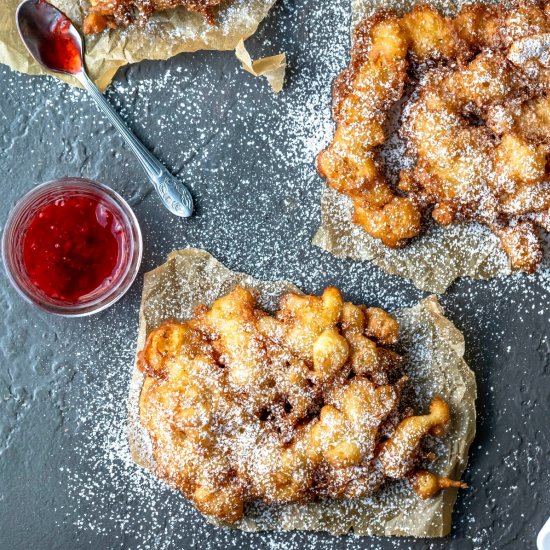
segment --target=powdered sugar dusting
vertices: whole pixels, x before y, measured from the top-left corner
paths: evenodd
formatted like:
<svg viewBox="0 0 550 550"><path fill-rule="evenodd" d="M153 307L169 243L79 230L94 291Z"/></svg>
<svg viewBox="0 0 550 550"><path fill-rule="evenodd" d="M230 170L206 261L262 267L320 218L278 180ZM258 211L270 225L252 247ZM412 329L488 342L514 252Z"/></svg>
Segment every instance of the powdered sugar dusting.
<svg viewBox="0 0 550 550"><path fill-rule="evenodd" d="M265 84L242 72L231 53L211 53L127 68L108 93L135 131L193 189L199 210L192 220L177 220L165 215L130 152L83 93L50 79L20 77L1 67L3 91L0 101L0 122L6 131L0 135L0 161L6 181L3 214L31 185L69 173L109 182L134 205L145 237L144 271L161 264L171 250L191 245L207 249L226 264L263 280L287 278L309 293L335 283L350 300L394 309L415 304L423 293L399 278L386 275L370 264L337 259L308 244L319 223L319 195L322 184L312 164L314 154L329 142L333 128L330 118L330 82L346 64L349 45L349 4L344 2L297 4L288 0L281 3L258 36L248 42L254 58L285 50L289 55L288 86L275 98ZM459 280L441 299L447 313L466 335L468 361L475 367L480 396L478 401L480 434L473 448L465 480L473 487L460 495L452 539L439 542L392 540L296 533L241 534L208 526L182 497L133 464L126 443L126 399L135 350L140 283L120 302L98 317L77 321L41 317L28 308L24 317L9 304L18 299L5 282L0 291L7 321L17 334L1 337L11 389L0 404L3 416L22 424L33 409L34 385L45 379L39 372L64 357L60 375L75 380L61 392L56 384L42 397L57 404L60 393L66 394L62 407L66 433L60 453L65 461L56 503L65 502L55 513L57 524L50 530L74 537L67 546L154 548L178 547L299 549L304 548L472 548L478 550L531 545L550 505L545 462L549 343L547 325L550 314L550 272L546 269L531 277L518 273L490 281ZM28 364L39 365L32 384L21 380L29 366L16 363L10 347L32 345ZM517 515L517 501L534 503L522 511L522 522ZM13 446L22 440L15 429L5 444ZM40 141L27 140L34 133Z"/></svg>

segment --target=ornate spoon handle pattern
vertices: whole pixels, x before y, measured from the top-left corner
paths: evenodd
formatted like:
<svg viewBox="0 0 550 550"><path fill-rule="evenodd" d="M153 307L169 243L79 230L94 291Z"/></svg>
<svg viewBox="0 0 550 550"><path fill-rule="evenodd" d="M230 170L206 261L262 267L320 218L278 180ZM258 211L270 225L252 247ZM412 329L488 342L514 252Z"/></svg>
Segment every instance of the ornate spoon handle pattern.
<svg viewBox="0 0 550 550"><path fill-rule="evenodd" d="M189 190L160 163L143 145L128 128L120 116L90 79L85 72L79 72L76 76L94 100L123 138L142 165L144 169L166 208L175 215L181 217L188 217L192 215L193 209L193 199Z"/></svg>

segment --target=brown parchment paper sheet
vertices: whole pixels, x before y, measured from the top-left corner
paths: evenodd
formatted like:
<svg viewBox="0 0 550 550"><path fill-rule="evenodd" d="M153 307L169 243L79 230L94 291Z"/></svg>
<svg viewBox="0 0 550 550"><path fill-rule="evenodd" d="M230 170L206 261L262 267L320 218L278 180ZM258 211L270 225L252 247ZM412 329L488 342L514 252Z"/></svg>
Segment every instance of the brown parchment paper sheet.
<svg viewBox="0 0 550 550"><path fill-rule="evenodd" d="M351 221L353 206L349 198L336 192L327 185L323 191L321 201L321 225L313 240L313 244L340 257L348 257L357 261L371 261L388 273L401 276L411 280L419 289L430 292L443 293L458 277L467 276L486 279L511 273L508 257L499 247L499 240L489 229L477 224L457 224L444 228L433 223L420 236L405 247L398 250L390 249L366 233L361 227ZM363 18L382 8L392 8L401 13L413 7L417 2L413 0L352 0L352 24L353 28ZM466 0L427 0L431 5L450 15L456 12Z"/></svg>
<svg viewBox="0 0 550 550"><path fill-rule="evenodd" d="M246 39L254 33L276 0L231 0L218 14L216 25L210 25L202 15L187 11L183 7L155 14L144 28L133 26L126 29L108 31L85 38L86 50L86 64L91 76L101 90L105 89L121 66L147 59L167 59L183 52L191 52L203 49L214 50L233 50L241 39ZM73 85L79 85L73 78L47 72L34 62L26 50L18 35L15 22L15 13L20 0L0 0L2 4L0 23L0 61L15 70L30 74L51 74ZM67 15L79 28L89 7L87 0L47 0Z"/></svg>
<svg viewBox="0 0 550 550"><path fill-rule="evenodd" d="M476 388L474 375L463 359L464 340L462 335L447 318L433 295L413 307L395 312L401 326L401 336L409 359L407 370L417 395L419 409L425 412L433 395L440 395L449 402L453 419L448 434L436 447L439 458L432 468L440 474L459 479L466 465L468 448L475 434L475 408ZM447 490L431 500L419 500L406 483L393 484L374 498L352 501L328 501L308 504L271 507L259 505L249 507L245 518L237 527L247 531L270 530L298 530L327 531L334 534L343 534L352 529L358 535L437 537L448 535L451 527L451 514L456 498L456 490ZM257 290L260 294L259 304L267 310L275 310L282 293L298 290L286 281L266 282L229 270L205 251L194 249L171 252L166 263L145 275L140 313L137 349L142 349L148 333L167 319L187 320L191 315L193 308L200 303L210 304L239 284ZM132 455L137 464L154 472L155 464L149 439L139 421L139 399L144 376L134 367L129 396L129 443Z"/></svg>

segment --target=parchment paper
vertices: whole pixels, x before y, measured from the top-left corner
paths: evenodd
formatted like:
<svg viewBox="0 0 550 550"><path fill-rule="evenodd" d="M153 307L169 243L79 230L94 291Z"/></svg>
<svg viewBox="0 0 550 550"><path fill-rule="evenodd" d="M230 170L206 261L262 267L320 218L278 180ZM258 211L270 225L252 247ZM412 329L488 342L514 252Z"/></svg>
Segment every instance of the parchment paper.
<svg viewBox="0 0 550 550"><path fill-rule="evenodd" d="M256 77L265 77L275 93L282 91L284 82L286 66L286 55L283 53L253 61L244 44L244 40L241 39L235 49L235 53L241 64L244 70Z"/></svg>
<svg viewBox="0 0 550 550"><path fill-rule="evenodd" d="M439 459L431 468L438 473L459 479L466 465L468 448L475 434L475 407L476 389L474 375L463 360L464 340L462 335L447 318L433 295L413 307L395 312L401 326L401 336L408 358L407 372L418 396L418 410L425 412L433 395L441 395L450 404L452 420L448 435L435 446ZM406 482L401 482L387 487L375 498L352 501L327 501L316 503L270 507L263 505L248 506L245 519L236 527L247 531L266 530L309 530L343 534L352 529L358 535L437 537L448 535L451 527L451 514L456 498L456 489L448 490L427 501L418 499ZM145 275L141 306L137 350L143 349L147 334L165 320L171 318L183 321L191 317L193 308L200 303L210 304L239 284L260 291L260 306L275 311L282 293L298 290L286 281L263 282L226 268L205 251L193 249L171 252L166 263ZM129 442L132 455L137 464L152 471L156 468L150 441L139 420L139 398L144 376L134 367L129 396Z"/></svg>
<svg viewBox="0 0 550 550"><path fill-rule="evenodd" d="M86 64L91 76L100 89L105 89L121 66L147 59L167 59L182 52L190 52L203 49L216 50L234 50L240 39L245 39L252 35L276 0L231 0L226 7L220 10L216 25L210 25L202 15L180 8L155 14L144 28L132 26L127 29L107 31L96 35L86 37ZM18 35L15 23L15 13L20 0L1 0L0 37L0 62L9 65L12 69L29 74L51 74L73 85L79 85L73 78L46 72L37 65L28 54ZM87 11L87 0L48 0L63 12L76 24L80 26Z"/></svg>
<svg viewBox="0 0 550 550"><path fill-rule="evenodd" d="M338 256L351 258L358 261L371 261L390 274L397 274L410 280L423 291L443 293L457 277L488 278L509 274L511 270L507 256L499 247L499 240L489 229L478 224L457 224L444 228L433 223L418 238L402 249L392 250L366 233L361 227L351 221L353 207L350 199L326 186L322 193L321 212L321 225L313 240L313 244ZM417 3L413 0L352 0L352 26L356 25L365 17L382 8L392 8L399 12L405 12ZM427 0L431 5L450 15L458 10L467 1L459 0Z"/></svg>

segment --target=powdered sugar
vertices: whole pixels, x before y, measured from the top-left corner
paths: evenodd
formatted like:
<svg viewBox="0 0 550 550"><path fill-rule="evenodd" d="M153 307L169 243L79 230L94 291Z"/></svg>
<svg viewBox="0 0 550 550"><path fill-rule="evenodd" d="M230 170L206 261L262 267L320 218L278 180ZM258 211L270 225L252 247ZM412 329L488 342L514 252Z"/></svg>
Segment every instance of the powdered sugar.
<svg viewBox="0 0 550 550"><path fill-rule="evenodd" d="M3 95L0 105L0 122L7 131L0 136L0 159L6 182L4 212L32 184L65 174L82 174L111 184L134 204L145 238L144 271L164 262L167 252L190 244L207 249L229 266L263 279L286 278L307 292L317 292L329 284L337 284L348 299L394 309L414 304L423 294L400 278L386 275L370 264L336 259L308 244L319 223L318 198L322 184L312 163L315 153L330 141L333 128L330 119L330 81L345 66L349 44L349 6L347 2L295 4L289 0L279 6L263 31L248 44L255 58L284 50L290 55L287 88L275 98L265 84L242 72L231 53L210 53L128 68L108 92L132 127L161 158L193 188L199 209L193 220L181 221L164 214L131 155L84 94L49 79L19 77L2 68ZM480 433L466 478L473 488L462 493L454 519L456 540L434 543L294 533L242 534L208 527L182 497L133 464L127 447L126 400L135 349L140 280L128 296L103 315L82 321L51 319L8 306L5 320L17 333L1 348L24 347L44 338L46 343L24 364L14 363L14 353L6 354L5 363L16 404L18 425L34 406L25 398L45 376L39 372L25 390L21 375L34 362L43 369L64 360L57 384L35 397L60 404L67 432L58 460L64 462L59 491L68 500L55 513L58 530L75 535L69 546L153 548L185 547L214 548L359 548L435 548L466 545L481 550L519 544L527 547L548 506L547 476L543 473L546 417L550 272L546 269L531 277L518 273L488 282L460 280L441 299L447 312L466 334L468 358L476 370L480 392ZM533 502L522 523L515 511L517 502ZM0 290L3 305L19 299L8 291L7 284ZM3 416L11 419L13 399L0 403ZM21 441L15 429L7 444L13 446ZM40 142L27 138L39 134ZM65 388L65 378L75 380Z"/></svg>

